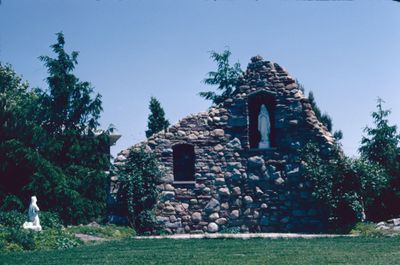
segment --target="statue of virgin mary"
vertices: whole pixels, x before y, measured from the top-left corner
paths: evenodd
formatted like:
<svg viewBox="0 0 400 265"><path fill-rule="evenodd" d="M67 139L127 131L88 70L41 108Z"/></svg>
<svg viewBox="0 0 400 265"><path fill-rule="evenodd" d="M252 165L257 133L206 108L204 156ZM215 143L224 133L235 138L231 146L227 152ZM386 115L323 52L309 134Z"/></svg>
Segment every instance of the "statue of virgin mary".
<svg viewBox="0 0 400 265"><path fill-rule="evenodd" d="M37 205L37 198L36 196L32 196L30 205L28 209L28 217L29 221L28 222L24 222L23 227L25 229L30 229L36 231L41 231L42 229L39 218L38 211L39 213L39 208Z"/></svg>
<svg viewBox="0 0 400 265"><path fill-rule="evenodd" d="M261 150L262 149L270 148L270 135L271 127L269 115L268 111L265 105L263 104L262 104L259 115L258 116L258 130L261 136L261 139L258 146Z"/></svg>

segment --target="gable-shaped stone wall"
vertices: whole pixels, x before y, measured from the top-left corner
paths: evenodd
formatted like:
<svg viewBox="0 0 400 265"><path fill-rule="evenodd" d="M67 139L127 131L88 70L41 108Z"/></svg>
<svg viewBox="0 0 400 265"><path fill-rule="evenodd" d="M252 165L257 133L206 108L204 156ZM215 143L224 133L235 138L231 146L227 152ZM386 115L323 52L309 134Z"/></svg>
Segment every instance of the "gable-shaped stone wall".
<svg viewBox="0 0 400 265"><path fill-rule="evenodd" d="M322 213L311 194L311 184L304 179L298 150L310 141L317 142L323 150L329 151L334 141L327 129L317 120L309 102L298 88L294 79L279 65L263 60L259 55L252 59L232 96L219 105L210 108L207 112L195 114L185 118L165 131L154 135L142 144L146 145L156 154L166 173L159 184L160 192L159 201L156 207L157 225L172 233L192 233L215 232L231 227L240 227L241 231L320 231L324 229ZM251 145L250 135L256 135L249 126L250 121L249 112L252 102L260 102L264 100L271 113L273 145L268 149L260 149ZM188 144L194 146L195 162L195 174L192 182L175 182L173 172L173 147L180 144ZM129 150L124 150L118 156L115 162L116 167L124 163ZM115 193L118 185L117 176L112 176L111 193Z"/></svg>

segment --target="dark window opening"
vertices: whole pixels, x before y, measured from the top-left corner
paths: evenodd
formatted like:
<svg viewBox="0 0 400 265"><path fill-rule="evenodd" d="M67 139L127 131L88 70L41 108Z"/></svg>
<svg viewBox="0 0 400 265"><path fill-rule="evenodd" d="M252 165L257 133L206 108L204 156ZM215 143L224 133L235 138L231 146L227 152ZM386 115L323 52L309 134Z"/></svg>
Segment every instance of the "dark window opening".
<svg viewBox="0 0 400 265"><path fill-rule="evenodd" d="M260 112L261 107L264 103L268 111L270 120L270 141L271 147L275 147L276 142L275 141L275 123L274 110L275 104L274 99L272 95L262 91L257 93L256 93L249 96L248 101L249 126L249 138L250 148L258 148L258 145L261 139L261 136L258 130L258 116Z"/></svg>
<svg viewBox="0 0 400 265"><path fill-rule="evenodd" d="M194 181L195 179L194 174L195 176L195 159L194 146L187 144L180 144L173 146L173 165L174 177L174 181Z"/></svg>

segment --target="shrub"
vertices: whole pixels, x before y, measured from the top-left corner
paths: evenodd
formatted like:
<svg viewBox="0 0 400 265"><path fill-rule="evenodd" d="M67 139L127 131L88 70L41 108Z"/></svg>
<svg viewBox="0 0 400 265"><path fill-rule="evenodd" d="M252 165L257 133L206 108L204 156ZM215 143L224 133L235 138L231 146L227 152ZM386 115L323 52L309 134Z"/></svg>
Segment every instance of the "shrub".
<svg viewBox="0 0 400 265"><path fill-rule="evenodd" d="M58 214L53 212L40 212L39 215L41 225L44 230L52 228L61 228L62 226L62 222Z"/></svg>
<svg viewBox="0 0 400 265"><path fill-rule="evenodd" d="M162 172L159 167L156 157L152 152L144 149L144 146L136 149L131 149L126 161L124 165L120 169L119 173L120 187L118 196L120 201L124 203L124 207L129 220L132 226L140 233L147 232L153 228L151 215L147 211L152 210L157 200L158 193L157 184Z"/></svg>
<svg viewBox="0 0 400 265"><path fill-rule="evenodd" d="M23 251L24 249L19 245L15 243L6 243L4 249L5 251L16 252Z"/></svg>
<svg viewBox="0 0 400 265"><path fill-rule="evenodd" d="M325 207L328 220L334 229L339 229L343 232L350 228L358 221L364 221L370 212L371 205L373 205L377 197L381 191L387 184L388 177L380 165L363 159L347 159L338 147L333 149L330 154L323 154L316 144L308 143L302 151L302 157L304 164L305 177L312 183L313 191L313 195Z"/></svg>
<svg viewBox="0 0 400 265"><path fill-rule="evenodd" d="M220 233L229 234L236 234L240 233L241 230L239 226L234 226L232 227L227 227L221 230Z"/></svg>
<svg viewBox="0 0 400 265"><path fill-rule="evenodd" d="M112 225L109 225L105 226L101 226L97 227L89 226L75 226L67 228L67 231L71 233L78 233L96 236L106 238L112 239L116 239L130 237L135 236L136 234L135 230L129 227L120 226Z"/></svg>
<svg viewBox="0 0 400 265"><path fill-rule="evenodd" d="M6 227L10 227L19 228L22 226L25 221L27 221L28 216L25 214L21 213L17 211L10 211L8 212L0 212L0 224Z"/></svg>
<svg viewBox="0 0 400 265"><path fill-rule="evenodd" d="M378 221L382 218L380 209L379 205L381 202L380 198L382 193L389 185L390 176L388 175L386 170L380 165L375 162L361 158L359 159L349 159L349 164L350 170L354 171L357 176L359 180L359 188L358 193L360 194L363 208L365 211L365 218L372 221Z"/></svg>
<svg viewBox="0 0 400 265"><path fill-rule="evenodd" d="M24 210L24 206L20 198L14 195L6 195L4 199L0 208L0 210L5 211L11 211L13 210L22 211Z"/></svg>
<svg viewBox="0 0 400 265"><path fill-rule="evenodd" d="M5 249L6 245L6 239L5 241L4 233L2 233L1 229L0 232L0 251Z"/></svg>
<svg viewBox="0 0 400 265"><path fill-rule="evenodd" d="M11 251L34 250L62 249L71 248L79 245L84 243L74 236L74 234L64 230L58 229L47 229L40 232L37 232L20 228L8 227L2 227L0 230L0 250Z"/></svg>
<svg viewBox="0 0 400 265"><path fill-rule="evenodd" d="M172 234L171 230L166 230L165 228L157 227L156 228L152 233L154 235L159 235L161 236L168 235Z"/></svg>
<svg viewBox="0 0 400 265"><path fill-rule="evenodd" d="M142 232L150 232L154 230L155 223L156 221L154 212L151 210L145 210L141 212L138 217L139 221L139 225L138 230Z"/></svg>
<svg viewBox="0 0 400 265"><path fill-rule="evenodd" d="M0 212L0 224L6 227L8 227L21 228L24 222L28 221L28 217L26 213L22 213L17 211L11 211L7 212ZM40 223L43 229L56 228L60 228L62 227L62 223L57 213L49 212L39 212Z"/></svg>
<svg viewBox="0 0 400 265"><path fill-rule="evenodd" d="M354 227L350 232L350 234L356 235L367 236L371 236L376 237L383 236L385 235L383 231L378 229L374 223L363 223L359 222L361 223L357 223Z"/></svg>
<svg viewBox="0 0 400 265"><path fill-rule="evenodd" d="M49 230L44 230L39 233L35 233L34 238L36 249L65 249L74 247L82 244L82 241L76 238L73 234L63 230L57 229L47 229Z"/></svg>
<svg viewBox="0 0 400 265"><path fill-rule="evenodd" d="M11 211L7 212L0 212L0 250L9 251L36 250L34 249L63 249L76 246L82 243L79 239L75 238L73 234L61 229L62 227L60 219L56 213L48 212L40 212L40 218L43 231L37 232L23 229L22 224L28 220L26 214L15 211Z"/></svg>
<svg viewBox="0 0 400 265"><path fill-rule="evenodd" d="M34 231L17 228L10 228L6 236L6 241L11 242L9 243L14 243L22 247L23 250L34 250L35 248Z"/></svg>
<svg viewBox="0 0 400 265"><path fill-rule="evenodd" d="M57 240L57 249L67 249L75 247L80 245L81 244L79 240L74 237L71 237L67 236L65 237L58 237Z"/></svg>
<svg viewBox="0 0 400 265"><path fill-rule="evenodd" d="M356 180L355 175L347 171L345 159L338 150L334 150L328 155L323 154L316 144L309 142L302 151L302 159L304 163L305 178L312 183L314 197L323 205L326 210L327 219L334 229L341 228L354 224L357 220L357 216L361 214L360 204L357 196L354 192L354 188Z"/></svg>

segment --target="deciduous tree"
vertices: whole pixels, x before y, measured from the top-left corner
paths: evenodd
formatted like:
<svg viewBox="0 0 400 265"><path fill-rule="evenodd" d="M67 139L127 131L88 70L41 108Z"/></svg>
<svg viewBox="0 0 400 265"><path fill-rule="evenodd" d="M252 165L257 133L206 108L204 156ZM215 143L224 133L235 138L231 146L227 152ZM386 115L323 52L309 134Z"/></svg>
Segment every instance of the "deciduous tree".
<svg viewBox="0 0 400 265"><path fill-rule="evenodd" d="M231 52L228 50L224 50L221 54L214 51L210 52L212 60L217 63L217 70L209 72L207 77L202 81L207 85L216 85L217 89L222 92L219 94L213 91L204 92L200 92L199 95L204 98L211 101L216 104L220 103L230 96L234 90L242 71L238 62L231 66L229 62L229 57L231 56Z"/></svg>

